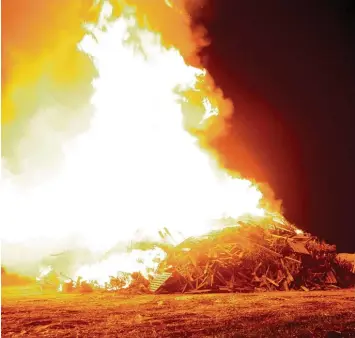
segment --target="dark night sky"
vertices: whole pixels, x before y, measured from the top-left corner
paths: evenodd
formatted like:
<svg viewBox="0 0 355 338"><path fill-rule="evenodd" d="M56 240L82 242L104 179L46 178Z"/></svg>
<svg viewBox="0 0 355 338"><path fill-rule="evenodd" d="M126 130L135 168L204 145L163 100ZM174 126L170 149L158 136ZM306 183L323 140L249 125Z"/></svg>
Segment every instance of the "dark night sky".
<svg viewBox="0 0 355 338"><path fill-rule="evenodd" d="M354 156L355 128L355 67L354 11L351 1L290 1L278 0L266 1L210 0L199 18L207 26L212 43L203 53L207 55L206 66L226 95L233 100L235 106L232 127L228 135L216 144L223 156L225 165L239 171L243 175L269 184L278 198L283 200L286 217L300 227L336 245L339 251L355 251L355 164L351 163Z"/></svg>

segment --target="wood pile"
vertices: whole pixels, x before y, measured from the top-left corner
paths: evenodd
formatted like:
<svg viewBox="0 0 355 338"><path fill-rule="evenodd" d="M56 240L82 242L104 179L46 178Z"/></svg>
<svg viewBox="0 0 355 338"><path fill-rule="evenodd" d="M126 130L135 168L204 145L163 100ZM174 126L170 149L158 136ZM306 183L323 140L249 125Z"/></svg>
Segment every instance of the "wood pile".
<svg viewBox="0 0 355 338"><path fill-rule="evenodd" d="M336 257L336 248L300 231L285 221L263 220L261 225L257 219L250 219L246 221L240 221L233 226L212 232L205 236L197 238L190 238L167 251L167 259L160 264L159 272L172 275L159 285L153 281L154 288L153 292L190 292L197 293L217 291L222 292L247 292L281 290L314 290L347 287L355 285L355 275L347 266L340 264Z"/></svg>
<svg viewBox="0 0 355 338"><path fill-rule="evenodd" d="M110 280L103 286L94 281L86 281L79 278L75 281L68 276L57 274L53 270L42 278L45 283L54 285L56 289L60 285L63 292L90 292L94 290L117 291L130 294L143 293L166 293L179 292L194 293L217 292L249 292L283 290L320 290L351 287L355 285L355 257L349 254L337 254L336 247L320 241L315 237L301 231L284 219L264 218L251 218L237 221L225 220L228 226L199 237L192 237L175 246L170 244L166 241L159 243L136 243L138 248L142 250L158 247L166 252L167 256L160 264L153 277L146 278L138 272L132 274L123 272L114 276L110 276ZM160 237L172 237L167 228Z"/></svg>

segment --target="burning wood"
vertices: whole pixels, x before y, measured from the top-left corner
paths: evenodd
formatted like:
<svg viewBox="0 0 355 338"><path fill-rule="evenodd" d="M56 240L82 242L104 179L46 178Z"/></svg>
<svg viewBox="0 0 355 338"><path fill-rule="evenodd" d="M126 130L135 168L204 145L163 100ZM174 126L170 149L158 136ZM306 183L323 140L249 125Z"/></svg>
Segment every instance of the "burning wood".
<svg viewBox="0 0 355 338"><path fill-rule="evenodd" d="M155 270L144 276L141 272L129 273L122 272L110 277L108 282L101 284L94 280L89 281L78 278L75 282L68 277L62 274L61 278L65 277L65 282L60 284L59 290L67 292L90 292L94 290L118 291L124 293L146 293L179 292L202 293L214 291L223 292L246 292L284 290L302 290L306 291L350 286L355 285L355 273L352 266L344 255L337 255L335 246L320 241L308 234L304 233L287 222L265 217L240 220L222 229L214 231L199 237L191 237L176 245L168 245L164 243L136 243L133 250L140 248L141 252L165 251L166 255ZM44 272L46 281L50 276L50 270Z"/></svg>
<svg viewBox="0 0 355 338"><path fill-rule="evenodd" d="M293 226L285 221L282 225L272 220L260 225L256 219L236 222L234 226L223 229L198 238L189 238L169 251L166 259L160 266L160 270L163 274L156 277L151 286L152 292L204 292L208 291L243 292L281 290L306 290L325 289L337 287L346 287L355 284L355 274L345 265L339 264L336 258L336 247L320 241L308 234L302 233Z"/></svg>

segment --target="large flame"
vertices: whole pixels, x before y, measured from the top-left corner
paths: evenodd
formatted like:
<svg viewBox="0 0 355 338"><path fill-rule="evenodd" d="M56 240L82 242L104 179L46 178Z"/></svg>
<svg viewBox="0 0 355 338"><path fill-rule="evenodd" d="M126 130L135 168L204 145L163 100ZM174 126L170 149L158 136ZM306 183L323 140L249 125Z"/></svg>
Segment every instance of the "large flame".
<svg viewBox="0 0 355 338"><path fill-rule="evenodd" d="M142 240L159 241L159 229L165 227L177 238L199 235L211 230L216 220L226 217L236 218L245 214L262 216L266 211L260 207L261 191L248 180L233 178L221 169L213 156L202 148L204 131L213 129L217 134L223 130L222 119L215 119L216 115L229 114L230 104L216 88L206 70L198 66L188 64L186 55L193 56L193 50L187 48L183 51L164 40L151 23L144 25L138 8L121 3L119 19L113 21L109 20L112 8L107 2L103 7L98 25L87 26L89 32L79 45L81 51L90 55L99 75L93 84L95 92L92 101L95 111L90 130L65 146L65 160L60 173L55 179L38 184L35 189L16 190L10 181L2 186L8 198L3 203L8 225L3 236L9 241L21 241L41 237L49 239L66 237L75 234L81 244L93 251L108 252L117 242L126 243ZM133 272L138 271L145 273L156 266L155 255L162 255L161 249L153 251L134 250L129 253L114 253L104 259L100 256L95 262L77 267L73 277L80 275L87 279L96 279L102 283L117 271ZM162 1L167 10L172 10L172 2ZM190 28L188 22L182 27L185 31Z"/></svg>

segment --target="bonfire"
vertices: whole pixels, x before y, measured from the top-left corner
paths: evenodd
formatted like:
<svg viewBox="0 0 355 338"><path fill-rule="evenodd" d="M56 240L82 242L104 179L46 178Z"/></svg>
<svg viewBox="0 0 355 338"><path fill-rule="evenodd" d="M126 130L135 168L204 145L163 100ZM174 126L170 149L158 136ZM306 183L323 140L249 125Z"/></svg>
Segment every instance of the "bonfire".
<svg viewBox="0 0 355 338"><path fill-rule="evenodd" d="M79 277L76 281L68 280L60 287L61 291L71 292L76 290L82 292L90 292L94 290L101 290L125 293L165 293L248 292L301 290L306 291L344 288L355 286L355 275L354 266L347 260L342 259L342 255L337 255L336 248L297 228L281 217L268 216L270 217L245 217L235 221L227 220L228 225L201 236L188 238L177 245L169 245L165 243L136 243L134 247L140 247L144 250L151 250L155 248L164 250L167 254L154 271L144 275L140 272L128 273L121 272L114 276L109 276L109 281L101 285L96 280L88 281ZM161 238L172 237L167 228L160 232Z"/></svg>
<svg viewBox="0 0 355 338"><path fill-rule="evenodd" d="M9 198L4 199L5 218L10 220L5 237L11 242L15 239L27 244L35 238L49 246L42 238L53 238L53 246L58 237L74 236L86 249L58 256L58 263L39 272L37 280L41 287L51 287L61 291L92 291L96 289L118 292L203 292L216 291L239 292L299 289L308 290L351 286L355 272L345 263L338 262L335 247L322 242L298 229L281 217L275 201L268 199L260 185L243 178L235 171L227 170L222 155L213 145L228 133L233 106L205 67L200 52L210 41L203 27L192 27L190 8L182 2L157 1L155 6L148 6L149 1L141 1L137 6L132 3L99 1L91 10L99 12L96 23L85 23L86 34L76 46L92 63L98 74L92 84L93 94L90 101L95 112L91 127L75 145L66 147L64 166L53 181L25 193L23 210L31 210L30 219L27 212L13 212L13 206L24 199L9 183ZM113 247L115 239L121 243L138 242L126 251ZM217 230L209 223L226 215L231 218L222 220ZM185 240L168 241L165 237L181 233ZM23 268L22 256L15 263L9 253L8 261ZM158 231L162 223L167 227L158 239ZM38 73L39 78L47 79L47 74ZM143 244L141 234L136 229L147 235ZM57 120L50 114L47 121ZM52 259L40 262L49 265Z"/></svg>

